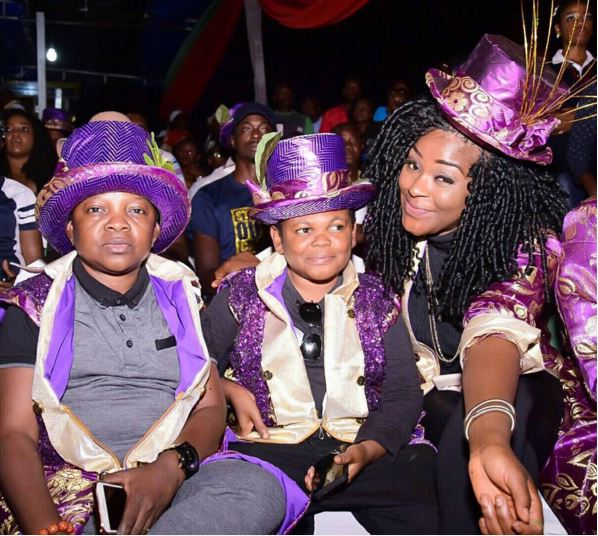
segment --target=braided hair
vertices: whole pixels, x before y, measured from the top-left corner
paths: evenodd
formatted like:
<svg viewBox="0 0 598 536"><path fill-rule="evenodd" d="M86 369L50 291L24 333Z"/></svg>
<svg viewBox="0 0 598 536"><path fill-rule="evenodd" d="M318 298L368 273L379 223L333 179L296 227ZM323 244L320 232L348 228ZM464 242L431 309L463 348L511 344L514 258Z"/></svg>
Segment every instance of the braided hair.
<svg viewBox="0 0 598 536"><path fill-rule="evenodd" d="M512 278L517 272L516 256L520 247L529 254L529 264L532 264L532 245L539 247L543 265L546 270L546 258L544 247L547 229L560 232L563 219L567 211L566 198L554 177L546 170L535 164L510 158L499 153L482 149L482 156L471 168L469 174L472 179L468 185L469 192L457 231L451 243L450 251L442 267L441 275L434 290L438 300L438 312L446 320L459 325L472 299L488 288L491 283ZM368 248L366 263L368 268L381 273L386 283L402 296L405 281L415 276L413 260L417 238L407 233L401 223L402 214L398 184L398 177L411 147L424 135L437 129L461 135L443 117L430 97L424 97L407 103L398 109L386 120L371 150L371 162L365 174L376 186L379 193L369 207L365 226Z"/></svg>

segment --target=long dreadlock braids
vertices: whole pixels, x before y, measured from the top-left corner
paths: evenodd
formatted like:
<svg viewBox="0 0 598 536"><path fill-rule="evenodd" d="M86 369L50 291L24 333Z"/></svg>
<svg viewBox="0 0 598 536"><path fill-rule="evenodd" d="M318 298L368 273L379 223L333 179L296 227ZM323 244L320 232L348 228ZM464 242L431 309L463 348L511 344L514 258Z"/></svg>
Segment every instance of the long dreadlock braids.
<svg viewBox="0 0 598 536"><path fill-rule="evenodd" d="M546 259L544 248L547 229L559 232L567 209L564 194L551 174L537 165L483 150L481 158L470 168L469 193L462 216L435 290L439 302L438 312L445 319L459 325L472 299L494 282L512 278L517 272L516 256L519 248L528 253L531 265L533 249L539 249L545 271ZM444 119L431 99L424 97L406 104L395 111L384 124L371 150L371 162L365 174L377 187L378 192L368 211L365 228L369 248L366 260L368 268L380 272L386 283L402 296L405 280L415 277L414 254L417 239L406 232L401 223L402 214L398 184L398 178L408 152L420 137L435 129L457 133L455 129ZM547 280L544 286L548 295Z"/></svg>

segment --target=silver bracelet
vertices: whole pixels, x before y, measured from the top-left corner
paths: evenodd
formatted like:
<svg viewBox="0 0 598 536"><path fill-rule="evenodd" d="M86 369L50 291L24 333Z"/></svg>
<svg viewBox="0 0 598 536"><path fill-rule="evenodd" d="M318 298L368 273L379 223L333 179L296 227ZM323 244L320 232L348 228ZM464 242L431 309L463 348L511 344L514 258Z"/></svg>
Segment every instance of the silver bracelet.
<svg viewBox="0 0 598 536"><path fill-rule="evenodd" d="M515 425L515 416L516 414L514 406L510 403L501 399L489 399L478 404L471 409L467 414L464 420L464 433L465 437L469 442L469 429L473 421L483 415L492 412L499 412L508 416L511 422L510 431L513 432Z"/></svg>

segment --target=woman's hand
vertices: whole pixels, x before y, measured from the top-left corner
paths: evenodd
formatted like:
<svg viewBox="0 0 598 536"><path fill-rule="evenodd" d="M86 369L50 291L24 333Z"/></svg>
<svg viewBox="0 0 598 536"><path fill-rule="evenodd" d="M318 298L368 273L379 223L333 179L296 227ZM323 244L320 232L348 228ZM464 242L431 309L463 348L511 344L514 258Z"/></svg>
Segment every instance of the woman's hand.
<svg viewBox="0 0 598 536"><path fill-rule="evenodd" d="M543 529L543 521L542 506L538 492L530 476L509 447L502 445L488 445L472 453L469 463L469 473L475 495L481 507L483 516L480 520L480 528L484 534L541 534Z"/></svg>
<svg viewBox="0 0 598 536"><path fill-rule="evenodd" d="M334 463L340 465L348 464L348 483L352 482L355 477L362 471L364 467L384 456L387 450L374 440L366 440L359 443L351 445L343 452L334 457ZM311 466L305 476L305 484L308 491L313 491L315 474L315 468Z"/></svg>
<svg viewBox="0 0 598 536"><path fill-rule="evenodd" d="M154 462L135 468L124 470L104 476L101 481L122 485L126 491L127 497L123 517L118 528L118 534L146 534L159 517L170 504L185 477L184 472L178 467L178 457L175 451L168 451L161 454Z"/></svg>
<svg viewBox="0 0 598 536"><path fill-rule="evenodd" d="M250 391L238 384L229 380L225 380L223 384L223 388L227 401L231 403L235 411L238 424L238 432L240 436L247 436L254 428L262 439L267 439L270 437L268 430L263 421L259 410L257 406L255 397Z"/></svg>

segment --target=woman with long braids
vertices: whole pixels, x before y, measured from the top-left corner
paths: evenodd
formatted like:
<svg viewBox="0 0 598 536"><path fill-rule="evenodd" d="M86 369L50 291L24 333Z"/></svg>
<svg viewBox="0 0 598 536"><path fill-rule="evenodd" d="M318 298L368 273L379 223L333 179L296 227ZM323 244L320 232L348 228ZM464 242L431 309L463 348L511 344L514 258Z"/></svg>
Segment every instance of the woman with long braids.
<svg viewBox="0 0 598 536"><path fill-rule="evenodd" d="M378 187L378 195L368 211L365 229L369 247L367 264L402 296L402 313L411 335L424 392L425 425L428 438L438 446L437 476L442 534L542 533L542 509L537 489L538 475L552 450L563 413L563 392L558 377L569 366L551 345L546 323L555 269L562 254L558 234L567 208L564 195L545 167L552 157L545 141L559 122L553 115L567 96L552 72L525 68L536 58L524 55L523 48L503 37L486 35L453 76L432 68L425 77L433 97L418 98L398 109L385 123L371 153L371 164L365 175ZM566 411L580 382L565 382Z"/></svg>

